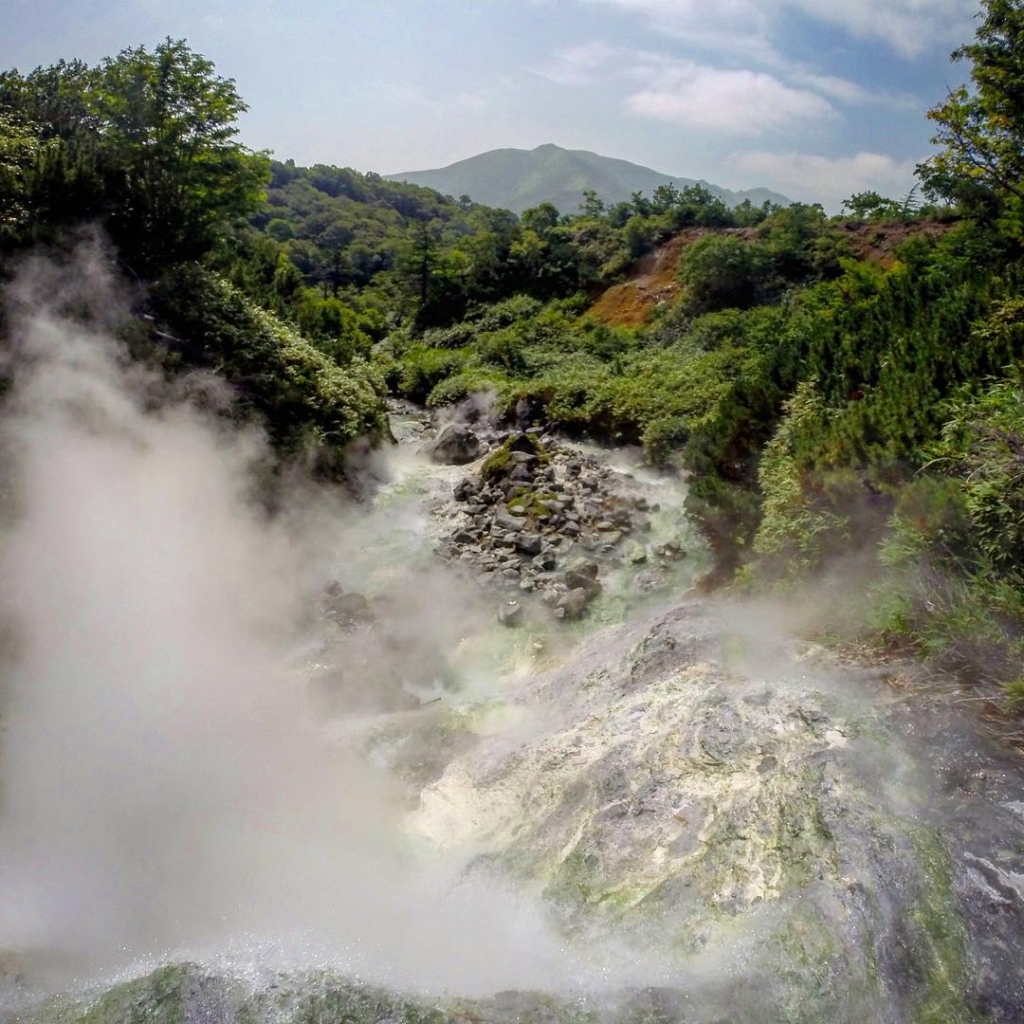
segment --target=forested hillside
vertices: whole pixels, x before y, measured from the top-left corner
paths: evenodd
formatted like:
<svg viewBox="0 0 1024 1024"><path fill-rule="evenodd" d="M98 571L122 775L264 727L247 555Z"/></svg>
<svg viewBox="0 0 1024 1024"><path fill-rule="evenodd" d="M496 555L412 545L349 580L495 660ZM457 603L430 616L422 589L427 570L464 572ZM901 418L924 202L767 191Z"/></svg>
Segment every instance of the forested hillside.
<svg viewBox="0 0 1024 1024"><path fill-rule="evenodd" d="M628 201L637 193L651 195L661 186L669 185L680 191L693 186L705 188L731 208L748 201L759 206L766 202L788 206L788 198L764 188L758 188L736 192L702 181L668 175L624 160L611 158L583 150L568 150L550 143L528 150L502 149L480 154L442 168L404 172L387 176L392 180L421 185L457 196L465 195L488 205L508 208L518 213L545 202L552 203L567 213L577 212L584 192L591 191L607 205Z"/></svg>
<svg viewBox="0 0 1024 1024"><path fill-rule="evenodd" d="M390 393L437 408L487 390L505 415L527 394L562 431L642 446L651 462L678 466L691 475L690 508L718 555L712 583L791 590L856 561L863 586L842 587L844 637L914 648L974 677L1009 707L1024 707L1021 630L1024 623L1024 393L1021 375L1024 332L1024 113L1017 69L1024 64L1024 11L1013 0L986 0L976 40L956 53L973 80L930 112L939 149L920 169L920 194L894 201L868 192L851 197L837 219L815 206L727 205L701 186L664 186L609 205L589 191L577 212L542 203L519 215L345 169L274 162L237 144L235 122L245 103L184 41L125 51L93 68L76 61L0 77L0 240L5 274L34 245L69 248L85 228L99 226L136 291L140 319L125 331L139 351L173 373L184 367L211 367L236 385L239 412L260 415L282 453L317 447L327 468L356 436L384 434L383 396ZM674 238L675 281L631 319L600 312L608 288L641 279L659 246Z"/></svg>

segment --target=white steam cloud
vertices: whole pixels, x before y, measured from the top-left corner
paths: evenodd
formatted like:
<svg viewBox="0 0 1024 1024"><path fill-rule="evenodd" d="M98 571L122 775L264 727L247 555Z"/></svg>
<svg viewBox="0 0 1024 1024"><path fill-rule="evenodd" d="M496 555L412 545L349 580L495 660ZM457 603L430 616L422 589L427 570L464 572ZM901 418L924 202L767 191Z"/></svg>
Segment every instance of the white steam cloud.
<svg viewBox="0 0 1024 1024"><path fill-rule="evenodd" d="M504 987L560 985L576 971L535 905L496 886L460 879L463 864L431 861L410 848L400 829L400 795L387 775L353 752L327 742L308 708L306 680L293 655L320 586L339 571L320 552L345 552L338 499L303 500L273 520L250 500L253 462L265 454L261 435L228 427L167 394L162 381L128 361L104 321L117 304L105 271L94 257L66 266L30 265L10 293L13 385L6 397L0 437L4 518L0 547L5 682L0 707L0 950L52 952L79 970L108 970L128 961L269 935L294 953L307 939L345 968L408 988L484 993ZM398 609L420 608L425 636L456 636L460 607L448 580L445 591Z"/></svg>

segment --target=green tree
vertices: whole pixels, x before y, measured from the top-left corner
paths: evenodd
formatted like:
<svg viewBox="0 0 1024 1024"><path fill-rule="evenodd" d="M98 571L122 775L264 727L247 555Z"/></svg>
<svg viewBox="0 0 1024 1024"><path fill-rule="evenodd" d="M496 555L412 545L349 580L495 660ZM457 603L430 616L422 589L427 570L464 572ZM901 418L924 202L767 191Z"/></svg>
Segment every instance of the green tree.
<svg viewBox="0 0 1024 1024"><path fill-rule="evenodd" d="M680 264L679 280L688 290L691 306L696 312L730 308L746 309L753 305L758 298L770 268L770 257L762 244L748 242L733 235L710 235L695 242L684 251Z"/></svg>
<svg viewBox="0 0 1024 1024"><path fill-rule="evenodd" d="M1019 0L982 0L982 19L973 42L953 51L953 60L970 60L973 90L964 85L952 91L944 102L929 110L928 117L939 127L932 141L944 150L917 168L928 192L944 199L961 200L975 192L977 185L995 194L1019 214L1024 205L1024 4Z"/></svg>
<svg viewBox="0 0 1024 1024"><path fill-rule="evenodd" d="M76 60L36 69L25 77L14 70L0 74L0 112L10 126L30 127L45 149L20 180L23 202L31 209L37 236L42 224L62 228L77 220L102 217L127 261L138 271L151 274L176 261L195 258L210 249L220 224L252 214L261 198L270 167L266 158L237 144L236 118L246 109L231 80L216 76L212 62L193 52L183 40L167 40L151 51L143 47L127 49L93 69Z"/></svg>
<svg viewBox="0 0 1024 1024"><path fill-rule="evenodd" d="M867 219L883 219L897 217L903 213L903 205L894 200L883 197L878 192L869 190L854 194L844 201L842 205L843 212L849 212L854 218Z"/></svg>
<svg viewBox="0 0 1024 1024"><path fill-rule="evenodd" d="M102 123L101 131L111 162L116 191L122 191L123 206L112 215L115 231L147 268L198 256L212 244L215 227L223 221L253 212L268 178L269 165L265 156L251 152L235 142L237 117L247 109L232 80L215 76L213 63L190 49L184 40L167 40L150 52L144 47L128 49L102 63L93 103Z"/></svg>

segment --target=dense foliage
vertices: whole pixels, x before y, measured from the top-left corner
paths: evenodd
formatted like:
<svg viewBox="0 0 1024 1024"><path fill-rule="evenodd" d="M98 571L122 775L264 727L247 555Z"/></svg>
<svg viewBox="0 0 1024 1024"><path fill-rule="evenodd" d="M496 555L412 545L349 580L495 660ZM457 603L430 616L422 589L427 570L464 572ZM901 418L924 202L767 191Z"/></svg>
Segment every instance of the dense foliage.
<svg viewBox="0 0 1024 1024"><path fill-rule="evenodd" d="M121 267L148 290L147 312L159 321L158 336L175 339L173 358L161 353L167 369L214 368L236 388L239 404L261 414L279 451L290 453L310 444L322 453L384 428L381 393L363 359L371 342L348 309L297 307L295 321L320 347L198 266L231 228L257 213L269 175L268 159L236 143L236 118L246 108L230 80L217 77L212 64L181 41L168 40L151 51L141 47L126 50L92 68L79 61L64 61L23 75L14 70L0 74L0 254L0 273L9 271L18 252L33 244L74 245L81 227L100 225L113 244ZM284 267L277 282L283 290L298 287Z"/></svg>
<svg viewBox="0 0 1024 1024"><path fill-rule="evenodd" d="M718 555L717 579L786 589L854 558L869 580L869 609L859 617L844 603L840 615L885 641L913 646L1003 688L1010 704L1024 705L1019 665L1024 624L1024 387L1022 383L1024 172L1024 1L985 0L976 39L953 56L970 61L973 85L955 90L931 112L938 150L920 169L922 194L893 200L868 191L849 198L839 219L807 205L728 208L703 187L665 187L609 205L589 191L571 212L543 203L518 215L346 169L273 162L236 144L235 119L244 106L234 87L181 41L125 51L93 68L75 61L0 77L0 253L5 259L35 242L64 243L81 224L102 224L123 264L145 283L165 367L209 367L232 383L239 407L261 414L280 452L316 450L327 467L354 437L384 432L383 390L436 408L486 390L505 413L528 394L562 430L642 446L651 461L679 466L690 474L690 508ZM635 284L672 252L679 266L644 324L595 315L594 300L613 285Z"/></svg>

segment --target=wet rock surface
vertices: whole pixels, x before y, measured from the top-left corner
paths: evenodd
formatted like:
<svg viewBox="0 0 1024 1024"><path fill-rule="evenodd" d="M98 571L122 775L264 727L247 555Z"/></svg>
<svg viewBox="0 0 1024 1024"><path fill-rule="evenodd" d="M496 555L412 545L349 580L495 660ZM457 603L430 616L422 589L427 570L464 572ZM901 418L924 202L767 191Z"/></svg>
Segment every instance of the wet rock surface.
<svg viewBox="0 0 1024 1024"><path fill-rule="evenodd" d="M908 757L898 739L902 721L863 701L867 677L820 684L798 661L754 648L746 653L757 671L732 667L736 637L706 604L690 604L595 635L565 665L533 678L516 699L539 730L526 744L480 743L455 760L423 796L410 828L442 848L469 847L478 851L478 870L499 870L539 888L573 932L613 934L629 947L676 950L681 972L701 976L701 956L711 956L729 973L728 1020L1019 1020L1024 1012L1024 959L1014 953L1024 939L1024 804L992 793L948 804L934 792L936 761L959 758L956 734L936 724L927 757ZM671 1020L713 1020L722 997L711 985L706 998ZM887 696L880 686L871 696L882 706ZM820 666L821 676L838 673L837 665Z"/></svg>

